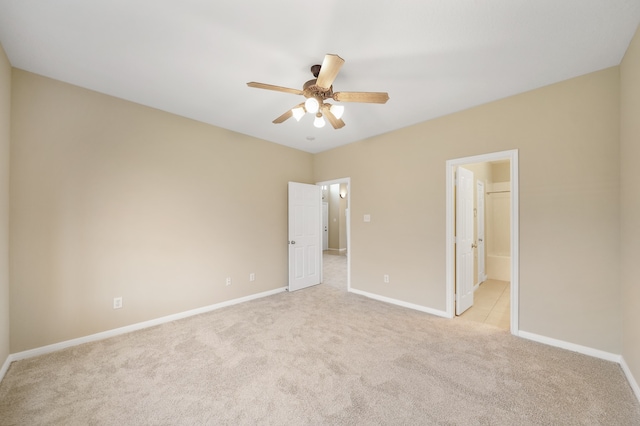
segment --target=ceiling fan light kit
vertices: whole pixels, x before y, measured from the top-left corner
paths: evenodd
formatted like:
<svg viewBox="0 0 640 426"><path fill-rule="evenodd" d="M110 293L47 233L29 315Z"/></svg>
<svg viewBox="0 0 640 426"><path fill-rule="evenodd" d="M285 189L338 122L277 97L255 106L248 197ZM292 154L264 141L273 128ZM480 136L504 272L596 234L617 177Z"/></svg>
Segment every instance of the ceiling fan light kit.
<svg viewBox="0 0 640 426"><path fill-rule="evenodd" d="M293 117L297 120L295 121L300 121L300 119L304 116L306 112L304 108L305 107L294 107L292 110L291 109Z"/></svg>
<svg viewBox="0 0 640 426"><path fill-rule="evenodd" d="M333 82L345 61L337 55L333 54L326 54L322 65L313 65L310 70L315 78L306 82L301 90L254 82L246 83L250 87L271 90L299 95L303 95L307 100L287 111L273 121L274 125L281 123L293 116L298 122L307 113L315 115L314 126L318 128L325 127L325 116L335 130L342 128L345 124L341 118L344 112L344 106L326 103L325 100L331 99L337 102L377 103L382 104L386 103L390 96L385 92L333 92Z"/></svg>
<svg viewBox="0 0 640 426"><path fill-rule="evenodd" d="M305 102L305 107L306 111L312 114L314 114L318 112L320 103L318 100L313 97L309 97Z"/></svg>
<svg viewBox="0 0 640 426"><path fill-rule="evenodd" d="M325 121L321 113L319 111L316 115L316 117L314 120L314 126L317 128L321 128L325 126Z"/></svg>

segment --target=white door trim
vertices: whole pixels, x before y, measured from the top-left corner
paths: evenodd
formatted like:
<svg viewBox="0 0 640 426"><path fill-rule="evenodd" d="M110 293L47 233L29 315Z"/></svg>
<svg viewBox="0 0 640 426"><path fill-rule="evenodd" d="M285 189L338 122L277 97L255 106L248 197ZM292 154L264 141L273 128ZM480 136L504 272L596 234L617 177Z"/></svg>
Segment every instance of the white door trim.
<svg viewBox="0 0 640 426"><path fill-rule="evenodd" d="M324 185L341 184L343 183L347 185L347 191L346 198L347 202L346 217L347 248L347 291L350 292L351 290L351 262L350 264L351 256L351 218L350 214L351 208L351 202L350 198L351 194L351 183L350 177L346 177L327 181L317 182L316 185L322 186Z"/></svg>
<svg viewBox="0 0 640 426"><path fill-rule="evenodd" d="M483 181L478 180L476 186L477 196L476 194L477 217L476 215L477 243L478 265L477 287L487 279L486 270L486 260L485 255L486 251L485 240L485 232L486 234L485 225L485 186Z"/></svg>
<svg viewBox="0 0 640 426"><path fill-rule="evenodd" d="M518 178L519 174L518 150L504 151L468 157L446 160L446 269L446 316L453 319L455 312L455 278L454 209L454 171L457 166L461 166L465 164L487 162L503 160L510 160L511 198L511 227L510 231L511 247L511 261L510 324L511 334L519 335L519 182Z"/></svg>
<svg viewBox="0 0 640 426"><path fill-rule="evenodd" d="M329 225L328 216L328 202L323 201L322 204L322 243L323 251L328 249L328 229Z"/></svg>

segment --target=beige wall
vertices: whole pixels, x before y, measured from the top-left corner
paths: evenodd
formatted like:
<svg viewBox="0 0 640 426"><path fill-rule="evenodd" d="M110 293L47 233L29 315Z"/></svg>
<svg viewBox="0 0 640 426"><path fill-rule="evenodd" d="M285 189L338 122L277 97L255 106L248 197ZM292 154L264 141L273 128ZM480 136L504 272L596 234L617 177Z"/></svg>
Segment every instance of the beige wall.
<svg viewBox="0 0 640 426"><path fill-rule="evenodd" d="M339 197L339 221L338 219L339 227L339 248L343 251L347 249L347 227L346 212L348 200L348 196L347 194L348 188L346 183L340 183L339 186L339 194L343 194L344 198Z"/></svg>
<svg viewBox="0 0 640 426"><path fill-rule="evenodd" d="M445 160L511 149L519 149L520 207L520 328L525 331L615 353L621 351L619 262L619 69L614 67L332 150L314 156L315 181L347 176L351 178L351 284L353 288L445 311ZM363 214L371 214L371 223L363 223ZM383 283L383 274L390 274L390 284Z"/></svg>
<svg viewBox="0 0 640 426"><path fill-rule="evenodd" d="M9 320L10 316L9 291L9 215L9 190L10 126L11 84L11 67L3 49L0 44L0 366L1 368L10 353L10 329Z"/></svg>
<svg viewBox="0 0 640 426"><path fill-rule="evenodd" d="M329 225L329 241L328 248L336 250L340 249L340 225L338 219L339 219L340 211L339 184L329 185Z"/></svg>
<svg viewBox="0 0 640 426"><path fill-rule="evenodd" d="M511 193L509 192L511 187L509 182L499 182L492 185L490 191L492 192L487 197L487 231L489 235L487 241L487 251L489 255L504 256L510 256L511 250Z"/></svg>
<svg viewBox="0 0 640 426"><path fill-rule="evenodd" d="M510 182L510 166L511 168L510 162L506 161L498 162L492 164L492 172L493 182Z"/></svg>
<svg viewBox="0 0 640 426"><path fill-rule="evenodd" d="M348 185L340 183L328 185L328 188L329 197L324 200L329 202L329 241L328 248L334 250L346 250L347 246L346 225L346 216L345 211L347 203L347 200L340 197L341 192L346 194L347 186Z"/></svg>
<svg viewBox="0 0 640 426"><path fill-rule="evenodd" d="M308 154L14 69L12 102L11 259L11 352L17 352L286 286L287 282L287 181L312 182L312 155ZM112 299L122 295L124 308L112 310ZM232 286L225 286L225 277L232 277ZM256 273L256 282L248 282L251 273Z"/></svg>
<svg viewBox="0 0 640 426"><path fill-rule="evenodd" d="M621 215L621 251L622 266L621 270L623 314L623 343L622 354L637 381L640 382L640 262L640 195L640 170L637 166L640 162L640 29L633 39L620 67L621 81Z"/></svg>

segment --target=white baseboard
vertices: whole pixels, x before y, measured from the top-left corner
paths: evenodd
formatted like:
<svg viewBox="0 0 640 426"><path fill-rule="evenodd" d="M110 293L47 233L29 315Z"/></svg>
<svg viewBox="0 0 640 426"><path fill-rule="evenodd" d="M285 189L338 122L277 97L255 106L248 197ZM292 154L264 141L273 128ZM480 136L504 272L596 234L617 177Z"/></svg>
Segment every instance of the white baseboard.
<svg viewBox="0 0 640 426"><path fill-rule="evenodd" d="M622 359L621 355L615 354L584 346L556 339L520 330L517 334L520 337L530 340L556 347L568 350L590 356L602 359L620 364Z"/></svg>
<svg viewBox="0 0 640 426"><path fill-rule="evenodd" d="M445 311L438 310L431 308L406 302L400 300L394 299L363 291L352 288L348 290L353 293L357 294L376 300L400 306L411 309L446 318L450 318Z"/></svg>
<svg viewBox="0 0 640 426"><path fill-rule="evenodd" d="M0 369L0 383L8 370L9 366L10 366L11 362L13 362L11 355L9 355Z"/></svg>
<svg viewBox="0 0 640 426"><path fill-rule="evenodd" d="M517 336L530 340L556 347L609 361L617 363L620 365L625 375L627 380L639 402L640 402L640 388L631 371L625 361L622 355L615 354L608 352L551 338L523 331L518 331Z"/></svg>
<svg viewBox="0 0 640 426"><path fill-rule="evenodd" d="M0 382L3 379L11 363L15 361L53 352L70 347L115 336L208 312L229 306L272 295L286 291L286 287L280 288L187 311L103 332L9 355L0 369ZM517 336L537 342L618 363L621 367L639 402L640 400L640 387L622 356L607 352L524 331L518 331ZM350 292L380 301L442 317L449 318L446 312L355 289L350 289Z"/></svg>
<svg viewBox="0 0 640 426"><path fill-rule="evenodd" d="M524 331L517 331L516 335L523 338L552 346L609 361L617 363L621 366L630 385L639 401L640 401L640 387L633 376L628 366L621 355L616 354L548 337ZM445 311L437 310L370 293L350 288L350 292L381 301L424 312L446 318L450 318Z"/></svg>
<svg viewBox="0 0 640 426"><path fill-rule="evenodd" d="M638 383L635 379L629 367L623 357L621 357L620 365L635 395L640 403L640 387Z"/></svg>
<svg viewBox="0 0 640 426"><path fill-rule="evenodd" d="M235 299L167 316L119 328L53 344L9 355L8 359L0 372L0 379L1 381L11 362L45 354L86 343L101 340L166 323L177 320L201 314L229 306L273 295L285 291L286 287L280 288Z"/></svg>

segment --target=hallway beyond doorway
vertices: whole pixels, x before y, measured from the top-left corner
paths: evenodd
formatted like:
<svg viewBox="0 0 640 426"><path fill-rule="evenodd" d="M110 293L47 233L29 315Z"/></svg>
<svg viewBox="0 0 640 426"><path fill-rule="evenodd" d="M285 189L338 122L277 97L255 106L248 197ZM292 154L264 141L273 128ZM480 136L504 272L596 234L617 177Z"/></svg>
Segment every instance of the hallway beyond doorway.
<svg viewBox="0 0 640 426"><path fill-rule="evenodd" d="M323 251L323 283L347 292L347 259L346 252L335 251L333 250Z"/></svg>

